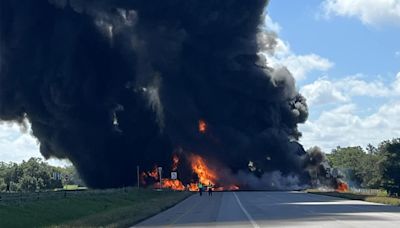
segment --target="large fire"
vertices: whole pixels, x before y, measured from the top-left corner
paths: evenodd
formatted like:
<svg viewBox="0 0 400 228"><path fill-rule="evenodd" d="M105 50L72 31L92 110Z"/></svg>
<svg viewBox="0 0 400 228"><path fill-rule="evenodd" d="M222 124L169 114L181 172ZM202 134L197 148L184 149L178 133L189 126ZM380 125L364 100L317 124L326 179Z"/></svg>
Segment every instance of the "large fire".
<svg viewBox="0 0 400 228"><path fill-rule="evenodd" d="M342 192L346 192L350 189L349 188L347 184L343 182L339 182L337 187L336 191Z"/></svg>
<svg viewBox="0 0 400 228"><path fill-rule="evenodd" d="M199 182L209 185L209 184L214 185L215 185L217 177L217 175L215 171L211 169L206 165L206 161L201 157L198 155L194 155L194 154L190 156L189 157L189 162L190 160L192 170L196 173L199 179Z"/></svg>
<svg viewBox="0 0 400 228"><path fill-rule="evenodd" d="M179 191L184 191L186 189L184 185L183 185L181 181L177 180L167 179L169 178L163 178L162 183L162 188L167 188Z"/></svg>
<svg viewBox="0 0 400 228"><path fill-rule="evenodd" d="M197 183L191 183L187 185L187 190L192 191L198 191L199 189Z"/></svg>
<svg viewBox="0 0 400 228"><path fill-rule="evenodd" d="M218 178L217 171L213 169L207 165L207 161L203 158L198 155L192 154L188 156L188 160L192 169L193 173L197 175L199 181L194 181L190 183L185 187L183 183L179 179L162 178L161 187L159 182L154 183L154 188L166 188L181 191L185 190L192 191L199 191L198 184L202 182L203 186L210 187L215 191L232 190L237 190L240 188L236 185L218 186ZM157 166L155 166L153 170L146 173L141 173L145 177L151 177L155 180L159 180ZM174 155L172 159L172 165L171 169L174 173L177 170L180 160L178 156Z"/></svg>
<svg viewBox="0 0 400 228"><path fill-rule="evenodd" d="M191 164L191 167L194 173L196 173L199 179L199 182L203 184L203 185L212 186L212 187L214 191L235 190L239 190L239 186L232 184L230 185L218 186L218 178L219 178L217 170L212 169L211 167L207 165L207 161L203 158L198 155L193 154L189 156L189 160ZM190 191L197 191L199 190L197 186L197 185L192 184L188 187Z"/></svg>

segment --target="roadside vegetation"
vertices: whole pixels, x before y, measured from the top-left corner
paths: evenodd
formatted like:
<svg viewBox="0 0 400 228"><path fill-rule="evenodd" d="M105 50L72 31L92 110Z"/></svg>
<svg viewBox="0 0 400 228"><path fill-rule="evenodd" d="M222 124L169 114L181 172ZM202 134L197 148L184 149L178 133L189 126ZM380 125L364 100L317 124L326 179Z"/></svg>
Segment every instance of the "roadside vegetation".
<svg viewBox="0 0 400 228"><path fill-rule="evenodd" d="M42 193L38 195L30 193L1 193L2 199L0 202L0 227L79 227L86 226L97 227L101 226L114 227L128 227L163 210L172 206L192 194L188 192L158 191L147 189L123 188L125 189L94 190L78 191L66 191ZM19 194L20 198L16 198L12 200L6 200L13 194ZM23 198L24 194L28 195Z"/></svg>
<svg viewBox="0 0 400 228"><path fill-rule="evenodd" d="M334 168L338 169L344 176L350 187L369 189L381 189L386 191L391 196L400 196L400 138L389 141L383 141L376 147L369 145L365 150L359 146L355 147L338 147L329 154L327 154L328 163Z"/></svg>
<svg viewBox="0 0 400 228"><path fill-rule="evenodd" d="M338 147L329 154L326 155L329 165L333 168L338 170L341 175L348 184L350 188L347 192L331 191L327 191L319 189L313 189L306 191L310 193L318 194L354 200L361 200L371 202L400 206L400 138L384 141L376 147L369 144L365 150L361 146L347 147Z"/></svg>
<svg viewBox="0 0 400 228"><path fill-rule="evenodd" d="M334 191L327 192L315 190L308 190L307 192L309 193L323 195L342 198L353 200L359 200L376 203L386 204L396 206L400 206L400 198L392 197L387 196L384 192L376 194L370 194L351 192L340 192Z"/></svg>
<svg viewBox="0 0 400 228"><path fill-rule="evenodd" d="M21 164L0 162L0 192L4 191L13 192L31 192L47 190L52 190L66 186L84 186L84 183L73 166L65 167L58 167L52 166L38 158L31 158L27 161L23 161Z"/></svg>

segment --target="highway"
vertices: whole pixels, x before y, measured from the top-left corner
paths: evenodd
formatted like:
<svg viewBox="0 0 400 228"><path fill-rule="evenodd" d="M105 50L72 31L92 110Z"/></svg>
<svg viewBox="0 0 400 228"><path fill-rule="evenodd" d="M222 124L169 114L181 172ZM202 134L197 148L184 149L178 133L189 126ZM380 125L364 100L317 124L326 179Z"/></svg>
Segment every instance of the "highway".
<svg viewBox="0 0 400 228"><path fill-rule="evenodd" d="M353 227L372 228L381 227L383 228L400 227L400 207L390 206L354 200L349 200L300 192L263 192L216 192L210 197L206 194L200 197L198 194L190 197L177 205L153 217L138 224L133 227L246 227L253 228L262 227L326 227L355 228Z"/></svg>

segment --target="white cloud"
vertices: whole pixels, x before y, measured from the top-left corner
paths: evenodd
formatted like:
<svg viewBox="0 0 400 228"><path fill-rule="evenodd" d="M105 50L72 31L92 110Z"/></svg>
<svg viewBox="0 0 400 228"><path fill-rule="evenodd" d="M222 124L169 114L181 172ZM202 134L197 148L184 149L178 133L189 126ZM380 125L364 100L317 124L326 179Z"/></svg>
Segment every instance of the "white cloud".
<svg viewBox="0 0 400 228"><path fill-rule="evenodd" d="M309 120L304 124L299 126L304 135L301 141L306 148L317 145L329 152L338 146L354 146L359 145L364 147L370 143L376 145L382 141L394 138L400 136L400 102L398 98L400 95L400 71L391 83L386 85L381 81L377 80L369 82L363 80L361 75L347 77L334 81L323 78L319 79L312 83L303 87L301 91L308 100L309 106L314 106L328 104L332 104L335 108L326 109L319 114L316 118ZM388 98L384 103L380 103L378 107L375 111L367 104L358 105L353 101L356 96L361 98L364 101L372 97L381 97Z"/></svg>
<svg viewBox="0 0 400 228"><path fill-rule="evenodd" d="M381 141L391 139L400 135L400 102L396 101L397 102L390 102L381 106L375 113L365 117L359 117L356 113L358 107L353 104L346 104L337 108L324 112L315 120L309 121L299 127L303 134L301 141L306 148L316 145L320 146L325 152L329 152L338 146L360 146L365 147L369 144L378 145Z"/></svg>
<svg viewBox="0 0 400 228"><path fill-rule="evenodd" d="M329 152L338 146L354 146L359 145L364 147L370 143L376 145L382 141L400 136L400 103L398 97L400 97L400 71L392 82L388 83L383 78L378 76L376 80L370 80L361 74L349 76L334 80L324 77L302 87L299 91L307 98L307 102L311 107L312 117L305 124L299 125L300 131L304 134L300 141L306 148L318 145L325 151ZM262 53L266 57L269 65L273 67L282 66L287 66L297 80L303 79L312 71L326 71L333 67L334 63L327 59L313 53L302 55L298 55L292 51L288 42L277 38L276 34L283 29L268 17L265 22L268 33L263 37L266 45ZM324 0L323 4L326 16L340 16L357 17L364 23L370 25L392 24L390 23L400 24L400 1L380 0ZM370 103L369 98L385 98L386 102L381 99L375 99ZM322 107L324 112L314 106L327 105ZM396 52L395 56L400 56L400 52ZM270 43L272 39L276 43Z"/></svg>
<svg viewBox="0 0 400 228"><path fill-rule="evenodd" d="M342 103L351 101L352 97L358 96L373 97L392 97L400 95L400 71L397 75L395 80L389 85L385 85L382 81L378 80L368 82L362 79L362 75L351 76L347 77L334 81L329 80L326 78L321 78L317 80L310 84L303 86L300 91L307 99L309 106L337 103L337 102Z"/></svg>
<svg viewBox="0 0 400 228"><path fill-rule="evenodd" d="M280 68L284 66L290 71L296 80L300 80L305 78L307 74L311 72L316 70L321 71L325 71L329 69L334 65L331 61L316 54L312 53L303 55L299 55L291 51L290 44L282 40L277 37L279 32L282 29L278 23L272 21L272 20L267 14L265 18L264 29L265 31L259 34L258 38L260 47L262 53L266 58L269 66L275 68Z"/></svg>
<svg viewBox="0 0 400 228"><path fill-rule="evenodd" d="M383 82L379 81L377 81L367 82L363 80L358 78L358 74L357 76L347 77L341 80L336 83L338 87L342 88L345 92L349 94L349 96L360 96L381 97L385 97L390 96L391 92L390 88L385 86Z"/></svg>
<svg viewBox="0 0 400 228"><path fill-rule="evenodd" d="M393 93L396 95L400 95L400 72L398 72L396 76L396 79L392 85Z"/></svg>
<svg viewBox="0 0 400 228"><path fill-rule="evenodd" d="M311 72L316 70L321 71L325 71L331 68L334 64L329 60L318 55L314 54L301 55L297 55L291 52L288 48L286 53L281 53L280 55L276 55L267 57L269 63L273 68L279 67L286 66L293 75L296 80L301 80L305 78L307 74Z"/></svg>
<svg viewBox="0 0 400 228"><path fill-rule="evenodd" d="M30 133L30 125L28 124L28 128L27 132L23 131L19 125L15 123L10 123L0 122L0 161L7 162L20 162L25 161L32 157L38 157L43 158L39 151L39 142ZM53 165L62 166L71 165L67 160L49 159L47 162Z"/></svg>
<svg viewBox="0 0 400 228"><path fill-rule="evenodd" d="M279 24L279 23L273 21L269 15L267 13L264 18L264 23L266 27L267 28L271 31L275 32L276 33L280 33L281 29L282 29L280 25Z"/></svg>
<svg viewBox="0 0 400 228"><path fill-rule="evenodd" d="M322 79L317 80L312 83L302 87L300 93L305 97L306 97L308 105L312 106L313 105L317 105L328 104L338 102L344 102L348 101L348 98L337 88L336 88L335 84L330 81Z"/></svg>
<svg viewBox="0 0 400 228"><path fill-rule="evenodd" d="M363 23L367 25L371 25L376 26L380 25L389 24L400 25L400 0L325 0L322 4L322 8L326 17L333 16L355 17L359 19Z"/></svg>
<svg viewBox="0 0 400 228"><path fill-rule="evenodd" d="M0 160L7 162L13 161L14 162L19 162L32 156L40 157L39 148L39 144L38 146L37 140L27 133L22 133L20 126L14 123L0 123Z"/></svg>

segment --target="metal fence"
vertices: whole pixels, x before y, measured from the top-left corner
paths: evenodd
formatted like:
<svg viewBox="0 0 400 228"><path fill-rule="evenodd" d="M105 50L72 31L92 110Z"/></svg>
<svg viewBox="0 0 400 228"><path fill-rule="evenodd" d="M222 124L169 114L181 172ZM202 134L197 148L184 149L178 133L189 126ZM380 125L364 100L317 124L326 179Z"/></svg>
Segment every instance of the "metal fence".
<svg viewBox="0 0 400 228"><path fill-rule="evenodd" d="M126 192L130 190L132 191L135 188L121 188L119 189L93 190L72 191L70 190L51 191L29 192L0 192L0 204L4 204L12 202L24 202L41 200L46 199L57 199L70 198L80 196L88 196L103 195L120 192Z"/></svg>
<svg viewBox="0 0 400 228"><path fill-rule="evenodd" d="M383 190L377 189L370 189L354 188L350 188L350 192L358 193L368 195L375 195L382 194Z"/></svg>

